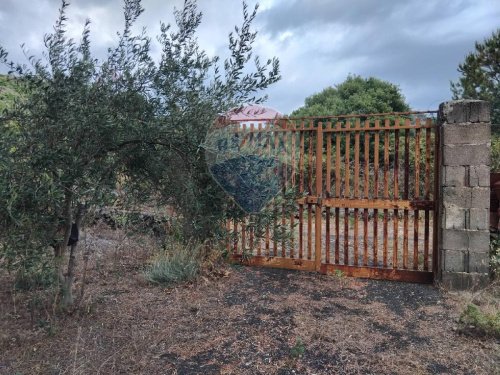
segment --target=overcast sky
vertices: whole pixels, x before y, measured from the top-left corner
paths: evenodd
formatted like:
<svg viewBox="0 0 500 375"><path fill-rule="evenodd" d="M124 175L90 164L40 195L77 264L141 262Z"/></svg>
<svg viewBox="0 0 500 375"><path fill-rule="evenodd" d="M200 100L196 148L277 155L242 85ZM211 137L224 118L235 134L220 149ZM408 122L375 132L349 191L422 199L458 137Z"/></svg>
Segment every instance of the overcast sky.
<svg viewBox="0 0 500 375"><path fill-rule="evenodd" d="M436 109L439 103L450 98L449 81L458 79L457 66L474 47L475 40L482 41L500 26L500 0L261 0L259 11L254 27L259 32L255 46L256 53L264 60L275 55L280 59L282 80L267 90L269 97L267 104L283 113L289 113L303 104L306 97L326 87L341 83L349 73L380 78L399 85L411 107L417 110ZM25 62L20 46L24 42L31 54L40 55L43 50L43 34L51 32L60 4L60 0L0 0L0 45L6 47L12 60ZM91 32L94 52L100 57L116 39L116 34L123 26L122 0L73 0L69 9L69 35L79 38L85 19L90 18L92 22ZM204 16L198 35L200 45L211 55L225 56L227 48L227 34L242 21L242 8L240 0L199 0L199 7ZM173 20L172 10L182 5L183 0L143 0L144 12L137 26L146 26L151 36L158 35L160 20L170 24ZM248 0L248 5L253 6L258 1ZM7 70L0 67L0 73Z"/></svg>

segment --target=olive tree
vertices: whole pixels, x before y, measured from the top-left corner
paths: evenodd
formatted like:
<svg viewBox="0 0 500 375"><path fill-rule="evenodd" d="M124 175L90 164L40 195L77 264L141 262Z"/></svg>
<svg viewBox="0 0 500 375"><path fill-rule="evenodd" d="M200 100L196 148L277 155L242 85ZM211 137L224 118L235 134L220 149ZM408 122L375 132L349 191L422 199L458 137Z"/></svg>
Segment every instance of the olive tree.
<svg viewBox="0 0 500 375"><path fill-rule="evenodd" d="M53 34L45 35L46 59L30 57L28 66L10 62L6 51L0 47L0 60L10 67L10 75L22 91L22 98L2 114L0 135L0 260L11 269L28 271L47 259L56 271L63 306L70 306L74 300L72 292L77 245L71 231L77 232L87 209L112 203L117 181L124 182L128 193L140 200L150 193L163 197L179 210L185 222L185 234L201 238L212 235L225 215L223 193L208 175L200 148L206 133L217 114L246 102L260 102L256 93L279 79L278 62L275 58L262 65L256 56L254 71L247 67L252 57L251 48L257 34L249 29L257 11L249 12L244 3L243 25L229 35L230 57L220 66L218 57L210 58L197 44L195 32L202 19L194 0L186 0L182 9L175 11L177 31L171 31L171 26L163 24L158 38L162 48L162 59L157 63L150 56L150 40L145 31L135 36L131 29L143 10L140 0L124 0L125 23L116 47L110 49L107 58L101 61L93 57L90 46L90 22L85 23L80 43L66 37L66 12L69 4L63 0Z"/></svg>

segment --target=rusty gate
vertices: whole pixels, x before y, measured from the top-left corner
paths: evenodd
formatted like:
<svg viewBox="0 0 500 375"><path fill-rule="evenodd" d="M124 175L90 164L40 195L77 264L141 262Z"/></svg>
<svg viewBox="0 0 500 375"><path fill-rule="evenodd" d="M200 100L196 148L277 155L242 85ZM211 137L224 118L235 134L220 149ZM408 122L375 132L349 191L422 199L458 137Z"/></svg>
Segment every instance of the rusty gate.
<svg viewBox="0 0 500 375"><path fill-rule="evenodd" d="M437 208L436 199L438 172L438 134L436 124L436 111L357 115L293 119L287 118L256 122L246 121L237 127L242 139L252 142L258 139L265 144L265 151L281 145L281 152L287 155L288 165L282 177L283 192L287 188L296 190L295 208L290 214L281 209L278 203L270 203L278 215L259 236L254 231L251 215L242 220L233 220L227 225L233 236L227 246L233 260L253 265L331 273L338 272L350 276L418 282L432 282L436 261ZM275 234L277 226L288 229L289 240L276 238Z"/></svg>

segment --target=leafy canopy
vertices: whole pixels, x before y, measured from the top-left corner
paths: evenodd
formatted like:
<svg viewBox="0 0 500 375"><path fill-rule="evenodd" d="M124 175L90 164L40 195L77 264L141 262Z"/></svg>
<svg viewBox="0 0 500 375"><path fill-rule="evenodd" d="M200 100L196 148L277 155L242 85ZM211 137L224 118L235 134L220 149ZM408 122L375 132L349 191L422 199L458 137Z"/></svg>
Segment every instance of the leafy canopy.
<svg viewBox="0 0 500 375"><path fill-rule="evenodd" d="M344 82L333 87L327 87L322 91L306 98L304 106L292 112L291 117L323 116L332 115L359 114L397 112L409 111L410 108L400 90L395 84L372 77L366 79L356 75L349 75Z"/></svg>
<svg viewBox="0 0 500 375"><path fill-rule="evenodd" d="M463 63L459 64L458 71L461 75L457 82L451 82L451 89L454 99L477 99L489 101L491 104L491 119L493 124L500 124L500 29L497 29L492 35L481 43L475 42L475 51L467 54Z"/></svg>

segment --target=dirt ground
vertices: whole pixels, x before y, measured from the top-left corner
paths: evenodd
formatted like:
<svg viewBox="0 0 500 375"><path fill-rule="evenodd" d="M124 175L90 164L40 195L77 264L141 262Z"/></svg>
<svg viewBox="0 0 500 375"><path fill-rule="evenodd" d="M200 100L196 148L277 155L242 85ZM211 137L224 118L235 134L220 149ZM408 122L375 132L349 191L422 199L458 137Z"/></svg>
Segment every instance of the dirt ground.
<svg viewBox="0 0 500 375"><path fill-rule="evenodd" d="M142 275L142 268L149 255L138 243L120 252L109 249L103 254L93 253L84 297L78 309L70 315L52 314L49 306L33 308L33 296L26 293L13 293L8 283L9 276L0 274L0 374L281 374L500 374L500 342L494 338L466 336L455 329L463 302L459 296L425 285L365 280L301 272L233 266L227 269L226 276L216 279L200 278L197 282L168 289L147 284Z"/></svg>

